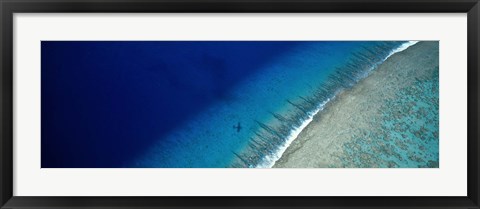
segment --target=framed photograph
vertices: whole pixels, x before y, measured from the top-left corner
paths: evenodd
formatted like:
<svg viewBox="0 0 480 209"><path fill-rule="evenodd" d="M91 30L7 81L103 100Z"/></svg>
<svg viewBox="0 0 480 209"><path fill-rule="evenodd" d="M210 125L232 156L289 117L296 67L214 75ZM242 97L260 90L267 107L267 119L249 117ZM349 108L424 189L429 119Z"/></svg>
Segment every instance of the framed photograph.
<svg viewBox="0 0 480 209"><path fill-rule="evenodd" d="M1 208L351 208L479 208L478 102L479 76L479 0L385 1L322 1L260 0L256 1L178 0L109 0L75 1L53 0L19 1L1 0L1 135L0 198Z"/></svg>

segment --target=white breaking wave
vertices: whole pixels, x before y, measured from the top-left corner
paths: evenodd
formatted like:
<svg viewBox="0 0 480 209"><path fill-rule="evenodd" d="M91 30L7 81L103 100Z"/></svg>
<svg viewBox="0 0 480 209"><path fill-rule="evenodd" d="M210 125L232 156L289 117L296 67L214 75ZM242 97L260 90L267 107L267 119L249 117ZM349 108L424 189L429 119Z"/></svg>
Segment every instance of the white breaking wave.
<svg viewBox="0 0 480 209"><path fill-rule="evenodd" d="M309 113L307 119L303 121L301 125L297 127L292 129L292 130L288 136L286 142L280 147L278 149L274 154L266 156L260 164L256 165L256 168L272 168L276 161L280 159L283 154L290 145L298 136L303 130L305 128L313 121L313 117L317 114L324 109L325 105L330 101L336 97L334 95L332 98L327 100L319 105L315 110ZM411 46L415 45L419 41L409 41L402 44L398 47L392 50L379 64L383 63L386 60L392 55L405 50ZM378 66L378 63L372 67L371 71Z"/></svg>
<svg viewBox="0 0 480 209"><path fill-rule="evenodd" d="M264 160L259 164L255 167L258 168L271 168L275 163L283 154L290 145L298 136L307 125L312 121L314 116L320 111L323 110L325 104L327 104L330 100L329 98L313 111L308 114L308 118L307 119L303 121L301 125L293 129L287 137L287 139L285 143L280 147L278 149L272 156L266 156Z"/></svg>
<svg viewBox="0 0 480 209"><path fill-rule="evenodd" d="M365 71L365 72L361 77L360 75L359 80L366 78L369 74L392 55L397 53L403 51L411 46L419 42L417 41L409 41L402 44L398 47L392 50L385 58L380 61L379 61L373 65L372 66L372 67Z"/></svg>
<svg viewBox="0 0 480 209"><path fill-rule="evenodd" d="M397 53L405 50L411 46L412 46L419 42L417 41L410 41L406 42L402 44L398 47L392 50L383 60L384 61L394 54L396 54Z"/></svg>

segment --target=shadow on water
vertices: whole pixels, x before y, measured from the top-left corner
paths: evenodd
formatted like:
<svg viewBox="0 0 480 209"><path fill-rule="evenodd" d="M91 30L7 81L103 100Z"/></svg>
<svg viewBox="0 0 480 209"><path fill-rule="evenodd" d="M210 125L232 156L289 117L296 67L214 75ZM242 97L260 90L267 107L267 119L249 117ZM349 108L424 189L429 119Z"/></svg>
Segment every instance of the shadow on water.
<svg viewBox="0 0 480 209"><path fill-rule="evenodd" d="M66 167L120 167L125 162L141 154L170 130L174 129L218 100L228 100L230 90L283 52L294 46L300 42L252 42L248 41L236 42L189 42L184 41L174 42L124 41L43 41L41 58L41 125L41 160L43 168Z"/></svg>

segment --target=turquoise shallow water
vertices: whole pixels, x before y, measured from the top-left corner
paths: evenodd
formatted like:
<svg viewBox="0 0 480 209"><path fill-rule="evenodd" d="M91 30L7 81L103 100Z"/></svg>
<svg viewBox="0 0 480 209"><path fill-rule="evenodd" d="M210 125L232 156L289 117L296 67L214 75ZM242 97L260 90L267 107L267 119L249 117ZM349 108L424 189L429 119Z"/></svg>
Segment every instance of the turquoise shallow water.
<svg viewBox="0 0 480 209"><path fill-rule="evenodd" d="M337 167L389 167L412 168L422 167L435 168L439 168L439 72L437 66L433 71L423 78L417 78L411 86L401 89L395 94L393 98L387 100L380 109L381 115L378 121L371 122L381 125L377 129L366 130L363 134L355 136L353 141L345 144L344 151L349 158L342 158L342 164Z"/></svg>
<svg viewBox="0 0 480 209"><path fill-rule="evenodd" d="M293 131L303 123L330 98L340 89L351 87L404 42L332 42L313 41L302 42L282 55L271 60L255 73L237 85L220 100L213 104L182 125L172 130L143 154L126 164L125 167L203 168L242 167L262 167L271 165L283 147L288 143ZM385 128L391 128L392 124L385 119ZM438 143L437 147L426 144L427 149L438 149ZM356 144L364 146L371 146L360 141ZM391 113L385 112L386 118L390 117ZM412 93L402 92L407 96Z"/></svg>
<svg viewBox="0 0 480 209"><path fill-rule="evenodd" d="M440 141L439 120L439 43L435 41L421 41L400 52L396 53L387 59L366 77L353 86L342 91L326 105L324 109L314 116L312 121L287 148L279 160L275 162L273 167L278 168L422 168L440 168L439 149Z"/></svg>

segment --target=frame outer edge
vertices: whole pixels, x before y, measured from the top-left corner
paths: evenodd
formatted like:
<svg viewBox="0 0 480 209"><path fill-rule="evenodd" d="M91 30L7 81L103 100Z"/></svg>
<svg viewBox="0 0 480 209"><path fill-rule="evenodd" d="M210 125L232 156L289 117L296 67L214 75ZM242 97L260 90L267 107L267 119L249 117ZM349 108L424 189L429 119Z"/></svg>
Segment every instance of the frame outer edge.
<svg viewBox="0 0 480 209"><path fill-rule="evenodd" d="M3 174L5 170L3 165L4 159L3 154L4 150L3 141L3 125L4 127L3 120L3 104L2 104L4 100L3 97L3 87L4 86L0 85L0 119L2 119L2 123L0 127L0 137L2 137L0 143L0 175L0 185L3 185L5 183ZM4 30L3 25L4 24L3 20L3 16L0 28L0 69L2 70L0 73L0 81L4 80L3 79L2 73L4 68L3 63L3 34ZM5 196L4 197L5 192L3 187L4 186L0 187L0 207L1 207L6 203ZM0 15L1 17L4 13L3 8L3 1L0 0Z"/></svg>
<svg viewBox="0 0 480 209"><path fill-rule="evenodd" d="M474 58L475 63L474 69L476 70L477 74L475 77L477 81L476 84L477 97L476 99L477 103L476 110L476 119L477 131L476 138L472 139L476 144L474 144L473 148L476 149L476 156L472 156L472 160L476 161L474 166L473 164L472 167L476 168L476 172L473 174L477 177L473 181L471 185L474 185L475 189L475 196L473 200L477 206L477 208L480 208L480 191L479 193L480 185L480 156L479 151L480 153L479 132L480 132L478 128L479 112L478 107L479 109L479 98L478 98L480 86L479 81L480 83L480 40L479 42L480 36L480 2L477 1L477 3L474 8L476 17L475 18L475 31L474 42L476 50L476 58Z"/></svg>
<svg viewBox="0 0 480 209"><path fill-rule="evenodd" d="M480 130L478 127L478 122L480 114L478 110L480 97L478 96L480 88L479 81L480 81L479 64L480 55L479 51L480 47L479 42L479 23L480 3L477 2L470 10L468 13L467 26L468 30L467 35L468 46L467 44L468 58L467 64L468 66L468 96L469 98L467 110L469 114L468 123L468 157L467 161L468 167L467 177L468 181L467 191L469 199L479 208L479 186L480 188L479 179L479 153L480 149L478 139Z"/></svg>
<svg viewBox="0 0 480 209"><path fill-rule="evenodd" d="M0 145L0 186L1 184L0 193L0 206L4 205L13 197L13 156L12 154L13 150L12 143L13 139L12 135L13 127L12 106L13 102L12 97L13 93L12 88L12 60L13 54L11 53L13 48L12 47L13 24L12 20L13 12L10 7L10 3L0 0L1 21L0 34L0 45L1 49L0 54L0 64L1 68L0 77L0 96L1 100L0 107L0 117L2 121L0 128L0 136L2 137Z"/></svg>
<svg viewBox="0 0 480 209"><path fill-rule="evenodd" d="M480 48L479 39L480 29L479 25L480 21L480 3L478 2L468 11L467 27L468 29L467 36L468 46L467 44L468 58L467 64L468 68L468 104L467 111L469 115L468 122L468 156L467 163L468 167L467 178L468 181L467 186L467 191L468 197L477 208L479 208L479 198L480 200L479 191L480 186L479 165L479 152L480 150L479 135L480 130L478 126L478 122L480 117L480 113L478 110L480 104L479 100L480 84L479 86L480 76L479 70Z"/></svg>
<svg viewBox="0 0 480 209"><path fill-rule="evenodd" d="M476 195L475 200L474 200L477 206L477 208L480 208L480 191L479 193L480 185L480 176L479 172L480 168L480 153L479 155L480 149L480 145L478 137L478 131L477 133L476 144L475 149L476 147L476 155L474 159L476 160L476 165L471 166L476 167L476 171L475 175L476 175L475 183ZM476 34L475 38L476 44L476 69L478 73L480 70L480 64L479 66L480 58L480 40L479 42L480 36L480 4L477 0L476 9ZM477 80L477 96L478 96L479 85L478 82L480 82L480 76L478 75L476 76ZM478 123L479 111L478 113L477 111L477 127L479 126ZM479 105L478 106L478 102L476 106L478 112Z"/></svg>

